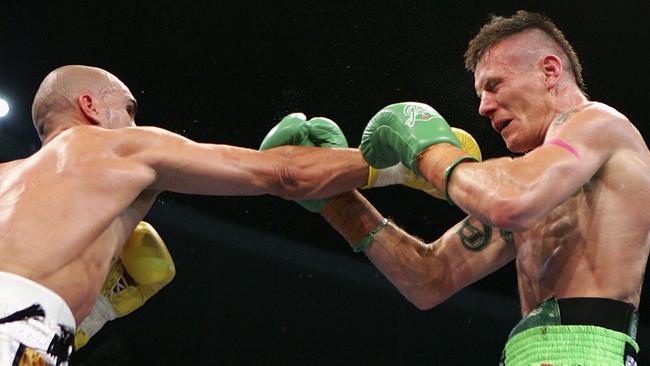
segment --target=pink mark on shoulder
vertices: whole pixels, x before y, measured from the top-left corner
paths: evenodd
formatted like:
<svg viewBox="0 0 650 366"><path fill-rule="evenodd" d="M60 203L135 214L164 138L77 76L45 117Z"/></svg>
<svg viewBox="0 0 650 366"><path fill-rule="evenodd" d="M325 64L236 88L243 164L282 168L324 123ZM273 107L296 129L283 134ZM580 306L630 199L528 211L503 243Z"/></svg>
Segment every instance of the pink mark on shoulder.
<svg viewBox="0 0 650 366"><path fill-rule="evenodd" d="M552 139L548 141L543 145L548 145L550 144L558 146L566 150L572 154L577 158L580 159L580 155L572 146L565 142L559 139Z"/></svg>

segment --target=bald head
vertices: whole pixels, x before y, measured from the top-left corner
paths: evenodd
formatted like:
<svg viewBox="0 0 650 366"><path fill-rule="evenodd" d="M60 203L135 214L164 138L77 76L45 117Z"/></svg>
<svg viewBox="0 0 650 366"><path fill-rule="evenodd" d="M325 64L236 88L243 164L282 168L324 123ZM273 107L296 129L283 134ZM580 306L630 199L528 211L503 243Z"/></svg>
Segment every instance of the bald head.
<svg viewBox="0 0 650 366"><path fill-rule="evenodd" d="M48 74L41 84L35 96L32 107L32 116L34 124L41 138L47 135L52 125L62 118L83 118L78 106L78 99L80 95L87 94L100 99L114 91L120 89L128 91L127 87L115 76L100 68L77 65L68 65L56 69Z"/></svg>

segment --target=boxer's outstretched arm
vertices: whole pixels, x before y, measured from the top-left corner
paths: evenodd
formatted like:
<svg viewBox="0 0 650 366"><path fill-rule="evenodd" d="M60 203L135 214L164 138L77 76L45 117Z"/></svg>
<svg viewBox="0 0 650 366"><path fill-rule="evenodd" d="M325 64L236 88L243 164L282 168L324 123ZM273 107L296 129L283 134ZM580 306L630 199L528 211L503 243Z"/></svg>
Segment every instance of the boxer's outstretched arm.
<svg viewBox="0 0 650 366"><path fill-rule="evenodd" d="M365 248L364 252L371 261L404 296L420 309L428 309L440 303L459 290L501 267L513 259L516 253L512 240L512 235L489 227L472 218L468 217L445 233L442 237L431 243L425 243L419 239L410 235L391 223L377 233L371 245ZM351 244L357 243L384 219L381 215L357 190L333 197L325 208L321 209L321 215Z"/></svg>
<svg viewBox="0 0 650 366"><path fill-rule="evenodd" d="M225 145L199 143L162 129L151 127L134 127L109 132L121 135L115 138L119 143L115 150L126 158L142 163L153 171L155 178L149 189L165 190L183 193L215 195L250 195L271 194L290 199L309 199L326 197L353 189L366 183L368 167L358 149L326 149L310 147L285 146L263 151Z"/></svg>

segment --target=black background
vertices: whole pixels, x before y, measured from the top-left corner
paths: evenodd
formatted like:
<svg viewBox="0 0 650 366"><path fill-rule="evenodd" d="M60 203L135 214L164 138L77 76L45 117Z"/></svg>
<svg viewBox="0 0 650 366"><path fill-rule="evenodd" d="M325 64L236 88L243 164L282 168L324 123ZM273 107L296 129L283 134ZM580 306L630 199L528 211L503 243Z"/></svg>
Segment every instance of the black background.
<svg viewBox="0 0 650 366"><path fill-rule="evenodd" d="M136 119L140 125L157 125L196 140L256 148L268 130L287 113L301 111L309 117L323 115L337 121L354 147L369 118L384 105L410 99L431 104L451 123L474 134L486 158L508 155L500 138L478 114L472 74L464 70L462 55L469 40L491 14L509 15L520 9L543 12L555 21L581 57L589 95L622 111L648 139L647 89L650 81L646 72L650 9L646 1L607 3L543 1L387 1L329 2L303 1L245 2L223 1L162 1L128 2L4 2L0 11L0 92L12 105L12 112L0 122L0 157L5 160L26 156L41 146L31 125L30 104L40 82L49 71L64 64L86 64L105 68L127 83L141 107ZM410 364L449 365L495 364L510 327L517 320L516 285L512 264L474 285L433 310L421 312L407 302L361 255L353 255L342 238L319 217L290 202L273 197L198 197L164 193L148 219L159 229L176 261L177 278L136 313L109 324L72 360L75 365L173 365L252 364ZM464 216L459 210L419 192L398 186L363 192L384 214L421 239L433 240ZM650 334L641 328L640 344L650 344ZM644 295L641 305L643 327L647 300Z"/></svg>

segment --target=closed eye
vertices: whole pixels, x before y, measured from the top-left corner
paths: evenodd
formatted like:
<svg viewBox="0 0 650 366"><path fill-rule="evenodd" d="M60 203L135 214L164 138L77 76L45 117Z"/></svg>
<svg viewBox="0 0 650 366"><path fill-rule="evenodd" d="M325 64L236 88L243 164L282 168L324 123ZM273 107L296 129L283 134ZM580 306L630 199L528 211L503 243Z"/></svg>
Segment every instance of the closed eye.
<svg viewBox="0 0 650 366"><path fill-rule="evenodd" d="M489 78L486 82L483 89L489 92L495 92L498 86L501 84L502 80L501 78Z"/></svg>
<svg viewBox="0 0 650 366"><path fill-rule="evenodd" d="M502 78L490 77L485 80L477 91L478 98L482 100L482 92L484 91L490 93L494 93L503 80Z"/></svg>

